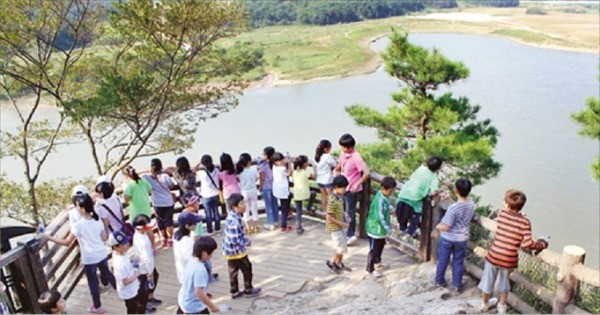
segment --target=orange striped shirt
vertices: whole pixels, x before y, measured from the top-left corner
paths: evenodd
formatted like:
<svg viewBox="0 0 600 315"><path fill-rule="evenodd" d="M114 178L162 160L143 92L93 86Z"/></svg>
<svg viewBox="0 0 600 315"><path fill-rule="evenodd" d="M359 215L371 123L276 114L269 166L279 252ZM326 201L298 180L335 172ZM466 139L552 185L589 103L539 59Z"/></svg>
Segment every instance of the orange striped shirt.
<svg viewBox="0 0 600 315"><path fill-rule="evenodd" d="M518 265L518 252L520 247L535 250L543 248L543 244L534 241L531 236L531 225L529 220L522 214L516 211L502 210L498 216L496 233L489 251L485 259L496 266L507 269L515 269Z"/></svg>

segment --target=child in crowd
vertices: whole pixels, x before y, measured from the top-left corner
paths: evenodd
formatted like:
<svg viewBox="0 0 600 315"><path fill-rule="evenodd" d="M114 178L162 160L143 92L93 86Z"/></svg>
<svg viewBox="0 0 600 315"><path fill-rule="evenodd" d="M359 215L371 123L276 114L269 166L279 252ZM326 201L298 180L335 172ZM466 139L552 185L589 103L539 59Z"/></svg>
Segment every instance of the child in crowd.
<svg viewBox="0 0 600 315"><path fill-rule="evenodd" d="M150 218L140 213L133 221L133 224L136 230L133 237L133 243L135 254L139 259L139 270L141 274L139 278L141 286L148 296L148 302L147 311L152 312L156 311L155 306L162 304L162 301L154 297L154 293L159 277L155 264L154 256L148 235L146 227L150 223Z"/></svg>
<svg viewBox="0 0 600 315"><path fill-rule="evenodd" d="M158 226L161 236L161 244L163 248L174 246L172 241L173 232L174 196L171 191L175 186L175 184L171 177L163 171L163 166L160 159L154 158L151 162L150 174L145 174L141 176L151 184L151 195L152 203L158 224Z"/></svg>
<svg viewBox="0 0 600 315"><path fill-rule="evenodd" d="M474 213L475 205L472 199L467 199L472 187L471 182L467 179L460 179L456 181L454 187L454 191L458 199L457 201L450 205L441 221L435 228L442 232L439 239L438 248L437 264L435 280L436 286L443 286L446 284L445 279L445 273L452 254L452 280L453 290L459 294L462 290L462 278L464 270L464 262L469 236L469 225Z"/></svg>
<svg viewBox="0 0 600 315"><path fill-rule="evenodd" d="M178 221L179 227L174 236L174 244L173 251L177 277L180 284L183 284L183 276L187 263L193 256L193 251L194 241L191 234L195 230L197 225L201 224L202 218L198 215L185 209L178 217Z"/></svg>
<svg viewBox="0 0 600 315"><path fill-rule="evenodd" d="M150 205L150 198L149 196L153 186L145 179L140 177L132 166L128 166L123 169L122 173L128 182L126 185L123 195L125 200L129 205L129 220L133 222L136 217L141 214L151 217L152 213ZM154 233L152 232L147 234L150 240L154 254L157 251L155 243Z"/></svg>
<svg viewBox="0 0 600 315"><path fill-rule="evenodd" d="M281 210L281 232L287 232L292 230L292 227L287 225L288 215L290 207L289 175L287 159L279 152L275 152L272 157L273 163L273 167L272 171L273 175L273 196L280 202Z"/></svg>
<svg viewBox="0 0 600 315"><path fill-rule="evenodd" d="M72 190L72 201L73 205L68 212L68 217L70 226L73 226L77 221L81 219L81 216L78 204L77 203L78 198L83 195L88 195L89 193L88 189L83 185L79 184L81 185L76 185Z"/></svg>
<svg viewBox="0 0 600 315"><path fill-rule="evenodd" d="M176 182L179 187L181 192L180 196L182 197L186 194L190 194L199 195L199 194L196 188L196 171L191 169L189 161L185 156L180 156L182 157L177 158L175 167L168 167L166 170L167 172L172 173L173 178Z"/></svg>
<svg viewBox="0 0 600 315"><path fill-rule="evenodd" d="M213 232L213 221L214 223L214 233L221 233L221 220L219 212L219 193L220 189L218 185L218 169L214 166L212 158L210 155L203 155L200 163L201 167L199 168L198 175L201 183L200 194L202 197L202 203L206 212L207 234L212 236Z"/></svg>
<svg viewBox="0 0 600 315"><path fill-rule="evenodd" d="M390 209L392 206L389 197L393 192L397 185L396 181L393 177L387 176L381 180L381 189L377 192L372 201L370 207L366 224L366 231L370 240L370 250L368 256L366 271L373 277L378 278L383 275L379 272L387 266L381 262L381 256L386 242L385 237L392 232L392 226L390 220Z"/></svg>
<svg viewBox="0 0 600 315"><path fill-rule="evenodd" d="M438 188L438 180L437 173L442 165L442 159L438 157L430 157L427 162L427 166L421 166L411 174L410 178L401 188L398 198L398 202L396 210L396 214L399 225L400 232L407 232L412 238L418 238L418 228L422 211L423 199L430 194L434 196L442 192Z"/></svg>
<svg viewBox="0 0 600 315"><path fill-rule="evenodd" d="M504 202L505 210L500 211L497 218L497 229L491 246L486 256L483 274L478 287L482 292L482 302L481 311L485 312L499 302L497 298L490 298L496 284L500 299L498 306L498 313L503 314L507 312L507 306L506 302L510 287L509 276L512 271L518 267L518 254L519 248L526 248L534 250L538 252L548 247L548 242L542 239L534 241L531 236L531 225L529 220L520 212L526 202L526 195L521 191L510 188L505 194Z"/></svg>
<svg viewBox="0 0 600 315"><path fill-rule="evenodd" d="M293 193L296 210L296 231L298 235L303 234L304 230L302 226L302 202L310 199L310 194L309 179L316 179L316 168L314 168L312 173L307 172L308 162L308 158L304 155L299 155L294 161L294 169L292 175L294 184L293 189Z"/></svg>
<svg viewBox="0 0 600 315"><path fill-rule="evenodd" d="M187 194L183 197L185 210L179 215L178 220L185 213L192 213L197 216L200 220L194 225L194 229L190 230L190 236L193 242L197 240L204 235L204 229L202 225L202 216L198 215L198 210L200 207L200 197L196 195L191 194ZM212 273L212 264L209 259L203 263L206 265L206 271L208 269L209 283L214 283L219 276L219 273ZM189 255L191 255L193 251L189 250ZM182 234L185 231L181 231Z"/></svg>
<svg viewBox="0 0 600 315"><path fill-rule="evenodd" d="M48 290L50 291L43 292L40 296L37 302L40 308L44 314L61 314L66 308L66 302L58 291L54 290Z"/></svg>
<svg viewBox="0 0 600 315"><path fill-rule="evenodd" d="M218 174L218 179L221 183L223 190L223 196L225 200L229 198L233 193L240 193L240 185L238 180L236 167L232 159L231 155L226 153L222 153L220 157L220 170Z"/></svg>
<svg viewBox="0 0 600 315"><path fill-rule="evenodd" d="M347 241L343 229L348 228L349 224L344 221L344 201L343 197L346 192L346 188L348 185L348 180L342 175L338 175L333 180L333 192L329 197L326 209L326 232L330 233L333 243L334 253L331 260L326 260L326 266L334 273L339 274L342 270L351 271L351 269L345 266L342 261L343 260L343 256L347 251Z"/></svg>
<svg viewBox="0 0 600 315"><path fill-rule="evenodd" d="M233 299L243 296L255 296L261 293L261 288L254 288L252 284L252 265L248 258L246 247L251 245L250 239L245 235L244 228L240 214L244 213L245 209L245 204L243 201L243 196L239 194L233 194L227 201L231 209L228 213L225 223L225 232L222 249L223 253L226 257L228 264L230 283L230 292ZM239 292L238 279L238 271L241 270L244 278L244 290Z"/></svg>
<svg viewBox="0 0 600 315"><path fill-rule="evenodd" d="M209 281L209 272L206 270L204 262L210 260L214 251L217 247L216 241L210 237L204 236L195 241L193 247L193 258L188 261L183 274L183 282L178 294L178 303L179 307L176 314L209 314L215 312L219 312L220 308L212 302L207 293Z"/></svg>
<svg viewBox="0 0 600 315"><path fill-rule="evenodd" d="M115 188L113 184L107 176L101 176L98 180L95 190L97 195L96 208L95 208L108 233L119 230L121 229L124 221L124 215L122 203L114 192Z"/></svg>
<svg viewBox="0 0 600 315"><path fill-rule="evenodd" d="M336 160L331 155L332 144L329 140L323 139L319 143L316 149L315 158L317 173L316 181L321 193L321 206L324 211L326 208L328 197L332 192L333 184L333 170L337 164Z"/></svg>
<svg viewBox="0 0 600 315"><path fill-rule="evenodd" d="M115 279L108 266L108 254L104 243L108 238L104 225L99 221L99 217L94 208L94 203L92 199L88 194L79 195L76 202L79 208L79 212L81 219L75 222L71 227L71 234L65 239L59 239L53 236L46 234L42 234L42 237L59 245L68 246L76 238L79 244L81 255L81 260L86 276L93 303L88 309L89 312L95 314L104 314L105 310L101 307L99 281L98 283L97 269L100 269L102 282L110 283L113 288L116 288Z"/></svg>
<svg viewBox="0 0 600 315"><path fill-rule="evenodd" d="M256 184L260 176L257 170L251 166L251 156L247 153L241 153L237 166L238 177L240 184L241 193L246 204L246 210L243 216L247 233L259 233L259 218L257 200L258 202L258 194ZM252 225L249 224L252 219Z"/></svg>
<svg viewBox="0 0 600 315"><path fill-rule="evenodd" d="M359 153L355 150L356 140L349 134L343 134L338 141L342 151L335 172L340 173L346 177L349 183L347 192L344 196L346 205L346 211L350 218L349 226L346 233L348 245L355 243L358 239L355 235L356 217L356 211L357 203L360 198L360 193L363 189L362 184L369 178L370 172L366 164Z"/></svg>
<svg viewBox="0 0 600 315"><path fill-rule="evenodd" d="M275 152L275 148L268 146L263 149L262 160L259 166L259 186L258 190L262 192L263 200L265 204L267 223L264 227L265 229L274 230L278 224L279 218L279 211L277 201L274 197L273 192L273 162L272 157Z"/></svg>
<svg viewBox="0 0 600 315"><path fill-rule="evenodd" d="M145 314L148 300L147 291L143 289L138 278L142 275L139 269L134 269L130 259L127 254L131 241L131 237L118 230L111 233L108 240L108 245L113 249L112 263L115 274L118 296L125 301L127 314Z"/></svg>

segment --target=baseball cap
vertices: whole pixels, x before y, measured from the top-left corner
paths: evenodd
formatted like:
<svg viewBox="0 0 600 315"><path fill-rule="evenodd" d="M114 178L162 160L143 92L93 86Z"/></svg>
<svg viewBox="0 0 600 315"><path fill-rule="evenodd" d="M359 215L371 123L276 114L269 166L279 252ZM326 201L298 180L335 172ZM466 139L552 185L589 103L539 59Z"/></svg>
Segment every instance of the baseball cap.
<svg viewBox="0 0 600 315"><path fill-rule="evenodd" d="M178 217L178 222L180 226L196 224L202 221L202 217L189 211L183 211Z"/></svg>
<svg viewBox="0 0 600 315"><path fill-rule="evenodd" d="M198 203L200 202L200 198L198 195L190 193L186 193L183 197L185 203L184 207L186 207L193 204Z"/></svg>
<svg viewBox="0 0 600 315"><path fill-rule="evenodd" d="M107 183L111 183L112 182L109 176L107 175L101 175L103 176L99 176L96 182L96 184L105 183L103 182Z"/></svg>
<svg viewBox="0 0 600 315"><path fill-rule="evenodd" d="M108 244L111 246L129 244L131 241L131 237L127 235L123 232L120 230L116 230L118 231L113 231L109 236L108 240Z"/></svg>
<svg viewBox="0 0 600 315"><path fill-rule="evenodd" d="M72 196L77 196L87 194L89 194L88 190L85 186L80 184L75 186L72 191Z"/></svg>

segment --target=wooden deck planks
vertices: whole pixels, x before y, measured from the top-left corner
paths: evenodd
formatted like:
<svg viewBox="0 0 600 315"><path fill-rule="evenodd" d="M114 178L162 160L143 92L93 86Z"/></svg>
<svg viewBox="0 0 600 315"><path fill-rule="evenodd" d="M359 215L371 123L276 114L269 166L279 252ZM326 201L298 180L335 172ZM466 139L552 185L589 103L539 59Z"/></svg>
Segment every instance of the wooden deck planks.
<svg viewBox="0 0 600 315"><path fill-rule="evenodd" d="M277 298L299 291L305 282L318 278L322 279L332 275L323 263L332 256L331 241L322 221L306 218L304 222L305 233L299 236L293 231L286 233L275 231L262 231L258 234L249 236L253 243L249 250L249 258L253 265L253 286L263 288L263 295ZM157 314L175 313L177 306L177 294L180 287L176 277L172 249L161 249L156 257L156 264L160 277L155 296L164 302L157 309ZM219 304L227 304L233 307L233 313L250 313L255 298L243 298L232 300L229 293L229 280L226 260L221 253L221 236L215 236L219 247L212 256L213 272L219 273L219 280L209 286L209 291L214 297L214 301ZM360 240L350 248L344 262L353 269L353 273L364 274L369 247L368 240ZM92 304L85 277L84 276L67 302L67 313L87 313L87 308ZM109 314L125 314L125 304L118 296L115 290L111 289L101 294L102 306ZM388 246L384 251L382 259L387 263L405 265L413 262L408 256ZM240 271L239 276L240 289L243 289L243 277ZM290 224L296 224L293 219Z"/></svg>

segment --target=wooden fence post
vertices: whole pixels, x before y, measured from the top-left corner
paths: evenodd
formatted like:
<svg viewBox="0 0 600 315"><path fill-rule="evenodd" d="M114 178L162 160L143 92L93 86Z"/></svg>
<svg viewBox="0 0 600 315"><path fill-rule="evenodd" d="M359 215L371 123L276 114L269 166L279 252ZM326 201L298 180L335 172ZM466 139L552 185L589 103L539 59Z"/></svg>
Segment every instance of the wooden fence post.
<svg viewBox="0 0 600 315"><path fill-rule="evenodd" d="M430 251L430 258L434 265L437 261L438 245L439 244L440 232L436 230L436 226L440 223L445 211L439 201L435 205L432 210L431 238L430 242L431 244L429 249Z"/></svg>
<svg viewBox="0 0 600 315"><path fill-rule="evenodd" d="M557 275L557 285L552 312L554 314L563 314L566 306L572 301L577 293L579 286L579 281L575 276L571 274L571 269L574 265L583 264L585 257L585 250L579 246L570 245L563 248L563 251Z"/></svg>
<svg viewBox="0 0 600 315"><path fill-rule="evenodd" d="M363 189L361 193L360 203L359 210L359 222L358 220L359 228L359 236L362 238L367 238L368 236L366 232L366 228L365 226L368 215L371 199L371 180L369 177L363 184Z"/></svg>
<svg viewBox="0 0 600 315"><path fill-rule="evenodd" d="M419 248L419 257L422 262L428 262L431 258L431 241L432 223L433 215L432 217L431 197L426 197L423 201L422 214L421 223L421 227L420 232L421 232Z"/></svg>

